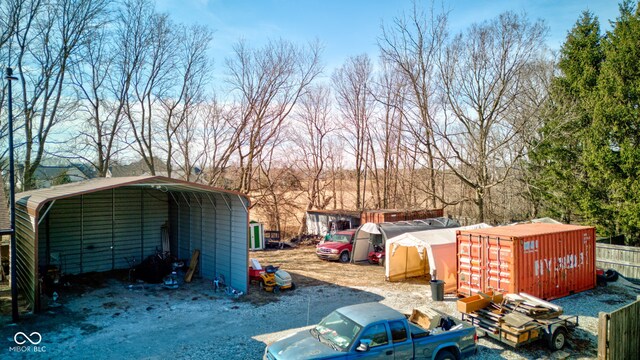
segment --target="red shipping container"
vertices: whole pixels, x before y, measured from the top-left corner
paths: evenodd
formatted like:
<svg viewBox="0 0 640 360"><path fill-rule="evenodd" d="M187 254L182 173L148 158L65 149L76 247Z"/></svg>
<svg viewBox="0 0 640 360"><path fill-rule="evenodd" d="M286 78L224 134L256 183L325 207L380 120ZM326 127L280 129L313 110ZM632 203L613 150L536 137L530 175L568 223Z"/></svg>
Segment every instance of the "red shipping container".
<svg viewBox="0 0 640 360"><path fill-rule="evenodd" d="M361 215L361 225L368 222L375 223L407 221L434 218L439 217L443 217L444 212L443 209L419 210L396 210L385 209L381 210L364 210Z"/></svg>
<svg viewBox="0 0 640 360"><path fill-rule="evenodd" d="M461 231L457 231L457 271L458 295L469 296L481 291L497 290L506 293L517 293L524 292L537 297L548 300L566 296L595 287L596 283L595 248L595 228L591 227L560 224L533 223L527 224Z"/></svg>

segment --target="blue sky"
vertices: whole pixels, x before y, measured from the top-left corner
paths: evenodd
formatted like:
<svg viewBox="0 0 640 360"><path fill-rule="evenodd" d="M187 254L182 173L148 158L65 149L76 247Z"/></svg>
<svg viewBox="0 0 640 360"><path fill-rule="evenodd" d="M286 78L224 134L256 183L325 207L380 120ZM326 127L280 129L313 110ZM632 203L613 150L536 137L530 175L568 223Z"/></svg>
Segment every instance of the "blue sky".
<svg viewBox="0 0 640 360"><path fill-rule="evenodd" d="M242 37L251 45L259 46L270 38L282 38L299 43L303 43L317 39L324 45L323 59L328 71L339 65L348 57L368 52L373 58L377 57L376 39L380 34L380 23L389 23L397 16L411 8L411 0L216 0L156 0L158 11L170 13L172 18L178 22L206 24L215 32L211 51L215 61L216 72L221 71L226 57L230 55L232 44ZM589 10L598 16L603 30L609 29L609 20L614 20L618 14L618 2L614 0L541 0L454 1L444 2L445 7L450 8L450 24L454 32L461 31L472 23L490 19L507 10L519 12L525 11L531 19L544 19L549 29L548 46L557 50L583 10ZM417 1L426 8L432 3L428 1Z"/></svg>

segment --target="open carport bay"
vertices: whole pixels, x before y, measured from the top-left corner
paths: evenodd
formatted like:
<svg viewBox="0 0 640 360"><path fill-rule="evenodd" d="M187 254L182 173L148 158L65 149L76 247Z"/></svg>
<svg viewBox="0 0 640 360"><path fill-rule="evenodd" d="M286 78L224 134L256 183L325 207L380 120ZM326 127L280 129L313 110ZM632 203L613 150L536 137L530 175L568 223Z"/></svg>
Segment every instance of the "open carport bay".
<svg viewBox="0 0 640 360"><path fill-rule="evenodd" d="M106 278L96 282L82 292L66 294L61 300L63 306L25 319L17 326L6 325L10 319L5 316L0 331L3 346L0 353L3 357L28 358L28 355L8 351L16 332L40 331L47 358L82 359L90 356L96 359L117 358L176 359L260 359L266 345L289 333L293 329L315 323L335 308L356 303L378 301L402 311L409 311L415 307L431 306L457 316L455 298L447 297L444 302L432 302L428 284L424 279L406 282L390 283L384 281L383 268L378 266L345 264L320 261L315 256L314 247L300 247L296 249L250 253L250 257L258 258L262 264L282 265L282 269L290 272L299 288L277 295L260 291L257 285L251 285L249 294L236 299L214 291L210 281L199 279L176 290L166 290L159 286L134 284L131 288L122 278ZM610 311L635 300L635 292L621 283L552 301L565 307L565 313L580 315L580 325L570 343L572 348L565 350L575 358L594 358L596 354L597 315L599 311ZM516 359L552 357L545 346L536 344L517 350L506 347L492 340L481 339L477 359L492 359L497 358Z"/></svg>

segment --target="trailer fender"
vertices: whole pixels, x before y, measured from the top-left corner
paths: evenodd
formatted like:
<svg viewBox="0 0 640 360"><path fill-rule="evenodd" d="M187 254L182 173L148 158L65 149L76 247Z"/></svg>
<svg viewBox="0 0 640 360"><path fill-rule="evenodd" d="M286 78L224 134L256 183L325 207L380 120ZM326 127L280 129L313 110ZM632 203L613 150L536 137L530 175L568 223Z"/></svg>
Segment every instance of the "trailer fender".
<svg viewBox="0 0 640 360"><path fill-rule="evenodd" d="M565 325L561 323L554 323L544 327L545 335L550 337L551 336L555 333L556 329L561 328L563 328L567 333L567 329Z"/></svg>

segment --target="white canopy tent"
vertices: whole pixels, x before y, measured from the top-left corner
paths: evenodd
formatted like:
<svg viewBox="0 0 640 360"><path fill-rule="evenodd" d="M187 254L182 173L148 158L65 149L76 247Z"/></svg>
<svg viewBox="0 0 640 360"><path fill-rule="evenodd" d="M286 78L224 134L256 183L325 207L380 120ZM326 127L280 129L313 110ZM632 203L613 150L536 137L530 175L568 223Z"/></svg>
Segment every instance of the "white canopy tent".
<svg viewBox="0 0 640 360"><path fill-rule="evenodd" d="M443 217L433 218L419 220L378 223L366 223L360 226L356 233L351 257L351 261L355 263L363 261L367 261L369 252L374 250L374 244L384 247L385 242L389 239L404 233L424 231L437 229L458 227L459 223L452 219Z"/></svg>
<svg viewBox="0 0 640 360"><path fill-rule="evenodd" d="M456 291L456 231L491 227L484 223L479 224L462 227L440 229L406 233L387 239L385 246L386 257L385 270L385 276L388 281L398 281L413 277L423 276L429 273L434 278L445 281L445 292L449 293Z"/></svg>

